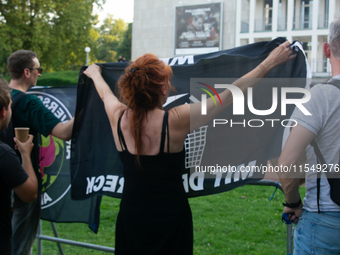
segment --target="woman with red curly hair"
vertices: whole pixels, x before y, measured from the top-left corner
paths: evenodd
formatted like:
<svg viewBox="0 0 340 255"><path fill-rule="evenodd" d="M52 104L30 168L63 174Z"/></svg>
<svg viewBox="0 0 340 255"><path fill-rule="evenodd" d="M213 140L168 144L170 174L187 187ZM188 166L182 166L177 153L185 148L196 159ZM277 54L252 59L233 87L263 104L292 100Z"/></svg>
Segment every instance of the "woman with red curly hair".
<svg viewBox="0 0 340 255"><path fill-rule="evenodd" d="M146 54L134 61L125 69L125 73L118 82L121 99L119 101L101 76L101 68L94 64L88 67L83 73L93 80L97 91L103 102L110 122L115 143L122 161L125 183L116 225L116 233L115 254L148 254L161 255L168 254L193 254L193 229L191 212L182 181L182 173L185 159L184 142L189 132L205 124L232 103L232 95L228 89L219 94L223 105L216 106L211 98L207 100L208 115L201 115L201 104L186 104L175 107L165 112L162 106L166 101L172 87L170 81L172 73L171 68L152 54ZM275 67L295 57L289 42L285 42L271 52L267 58L257 67L241 78L262 78ZM245 93L248 87L256 85L256 79L239 79L232 84L237 86ZM190 123L190 117L196 119L195 123Z"/></svg>

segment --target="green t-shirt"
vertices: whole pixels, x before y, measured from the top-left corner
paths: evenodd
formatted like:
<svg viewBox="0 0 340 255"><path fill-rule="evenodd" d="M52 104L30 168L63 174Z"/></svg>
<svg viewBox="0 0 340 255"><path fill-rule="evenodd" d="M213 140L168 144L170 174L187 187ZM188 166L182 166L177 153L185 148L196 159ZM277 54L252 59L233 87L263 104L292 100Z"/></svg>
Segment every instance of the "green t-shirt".
<svg viewBox="0 0 340 255"><path fill-rule="evenodd" d="M38 133L43 134L41 135L48 136L52 130L60 121L52 112L45 107L39 98L34 95L30 94L26 94L23 98L21 98L12 114L12 119L15 126L22 127L30 127L30 134L36 135ZM20 91L13 89L11 93L12 99Z"/></svg>
<svg viewBox="0 0 340 255"><path fill-rule="evenodd" d="M33 144L34 142L34 147L31 154L32 164L36 173L38 173L39 165L39 146L40 134L47 136L51 133L52 130L60 121L53 113L44 106L40 99L35 96L36 95L28 94L21 98L17 105L12 113L12 119L14 127L29 127L30 129L29 133L34 136ZM19 90L13 89L11 93L12 99L16 94L20 92Z"/></svg>

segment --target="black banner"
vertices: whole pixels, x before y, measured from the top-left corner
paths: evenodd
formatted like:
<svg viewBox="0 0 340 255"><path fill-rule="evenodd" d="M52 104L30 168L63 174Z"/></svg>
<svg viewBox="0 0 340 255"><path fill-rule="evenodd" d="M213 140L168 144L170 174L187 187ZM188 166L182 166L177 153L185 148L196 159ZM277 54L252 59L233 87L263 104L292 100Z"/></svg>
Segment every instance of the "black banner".
<svg viewBox="0 0 340 255"><path fill-rule="evenodd" d="M227 191L243 185L247 182L263 178L263 171L241 172L242 168L257 166L265 166L269 159L278 157L281 151L284 129L284 125L266 126L251 130L247 127L223 130L216 132L210 124L189 135L186 142L186 171L182 174L184 187L189 197L207 195ZM121 163L114 142L110 125L103 104L96 91L92 81L84 75L80 75L77 95L76 120L73 131L71 155L71 173L72 183L71 194L73 199L83 199L96 195L105 195L120 198L123 190L124 182ZM171 83L177 90L177 94L170 96L164 108L169 109L179 104L196 102L200 96L191 91L190 85L192 81L197 87L197 82L210 82L205 79L217 78L226 79L226 83L230 83L253 69L266 58L271 51L286 39L278 38L270 42L261 42L232 49L213 53L195 56L187 56L162 60L171 65L174 73ZM297 43L295 48L297 53L296 58L273 69L263 81L265 84L257 86L254 91L257 102L268 101L272 92L271 87L304 87L306 83L305 79L301 79L298 83L278 80L291 77L300 78L306 78L307 74L306 58ZM127 63L108 63L101 64L103 77L114 92L116 84ZM221 155L214 164L215 168L231 165L234 170L226 172L207 172L202 168L197 170L197 166L202 166L216 155ZM284 119L288 119L294 109L291 105L287 110L286 116L277 113L280 109L271 117L279 120L281 124ZM229 120L234 117L230 106L221 118ZM254 117L246 110L243 118L247 124ZM196 151L192 148L198 144L200 148ZM234 119L234 121L243 123L242 119ZM218 151L223 154L216 154L213 148ZM300 98L301 94L292 98ZM256 125L253 120L250 125Z"/></svg>
<svg viewBox="0 0 340 255"><path fill-rule="evenodd" d="M70 169L71 147L71 141L64 141L51 135L45 137L41 135L40 140L40 171L42 178L42 193L41 206L42 210L41 219L57 222L81 222L88 223L91 230L97 233L99 225L99 209L101 197L92 197L88 199L80 201L71 200L71 186ZM49 110L59 119L64 122L69 120L74 116L75 108L77 86L70 86L68 87L34 88L26 93L33 94L38 97Z"/></svg>

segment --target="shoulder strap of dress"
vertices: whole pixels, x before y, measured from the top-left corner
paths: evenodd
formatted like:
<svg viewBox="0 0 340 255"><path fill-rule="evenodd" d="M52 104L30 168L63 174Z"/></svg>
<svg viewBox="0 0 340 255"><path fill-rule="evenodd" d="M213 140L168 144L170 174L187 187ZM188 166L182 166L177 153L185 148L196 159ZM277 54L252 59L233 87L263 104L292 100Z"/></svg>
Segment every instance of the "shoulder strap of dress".
<svg viewBox="0 0 340 255"><path fill-rule="evenodd" d="M123 134L121 128L121 119L125 111L123 111L123 112L119 118L117 127L117 131L119 140L122 150L127 150L127 148Z"/></svg>
<svg viewBox="0 0 340 255"><path fill-rule="evenodd" d="M167 142L168 154L169 152L169 134L168 117L168 113L169 112L165 111L163 119L162 129L161 138L160 152L164 152L165 138L166 133L167 135Z"/></svg>

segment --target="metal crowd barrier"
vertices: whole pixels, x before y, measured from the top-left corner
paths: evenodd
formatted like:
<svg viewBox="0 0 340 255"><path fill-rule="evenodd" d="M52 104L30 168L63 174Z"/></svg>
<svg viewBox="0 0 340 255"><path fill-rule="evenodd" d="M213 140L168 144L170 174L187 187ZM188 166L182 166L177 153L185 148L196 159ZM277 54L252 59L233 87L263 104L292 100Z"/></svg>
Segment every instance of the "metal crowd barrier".
<svg viewBox="0 0 340 255"><path fill-rule="evenodd" d="M42 223L40 220L40 225L38 231L37 237L38 243L38 255L42 255L42 240L53 241L51 242L56 242L59 250L60 255L64 255L63 249L61 245L62 243L71 245L78 246L85 248L98 250L111 253L115 253L115 249L111 247L101 246L87 243L79 242L71 240L59 238L59 236L54 222L51 222L51 226L55 237L48 236L42 235ZM293 254L293 224L287 224L287 255ZM252 185L271 186L276 187L283 192L281 184L274 181L268 180L261 180L247 183L247 185Z"/></svg>
<svg viewBox="0 0 340 255"><path fill-rule="evenodd" d="M53 241L51 242L56 242L59 250L59 255L64 255L63 249L61 245L62 243L85 248L97 250L106 252L111 253L115 253L115 249L111 247L97 245L81 242L65 239L59 238L59 236L54 222L50 222L55 237L48 236L42 235L42 222L40 219L40 222L37 236L38 246L38 255L42 255L42 240Z"/></svg>

